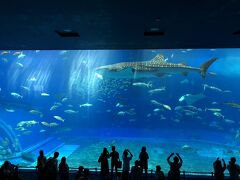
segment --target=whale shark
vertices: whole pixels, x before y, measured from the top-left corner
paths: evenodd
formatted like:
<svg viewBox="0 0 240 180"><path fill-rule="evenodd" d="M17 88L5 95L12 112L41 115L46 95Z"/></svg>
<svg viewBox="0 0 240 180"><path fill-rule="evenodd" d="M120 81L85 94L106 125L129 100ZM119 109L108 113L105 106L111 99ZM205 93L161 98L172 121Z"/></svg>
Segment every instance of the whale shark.
<svg viewBox="0 0 240 180"><path fill-rule="evenodd" d="M102 66L95 68L95 72L98 77L107 78L113 78L117 79L122 78L127 79L131 79L157 77L161 77L165 75L174 74L181 74L185 76L189 73L194 72L200 73L201 77L205 79L207 72L208 68L217 60L217 58L213 58L203 63L199 68L195 67L189 66L183 63L172 63L166 62L164 57L162 54L158 54L152 59L147 61L127 62L123 62L107 65ZM208 72L208 74L214 75L216 74L212 72Z"/></svg>

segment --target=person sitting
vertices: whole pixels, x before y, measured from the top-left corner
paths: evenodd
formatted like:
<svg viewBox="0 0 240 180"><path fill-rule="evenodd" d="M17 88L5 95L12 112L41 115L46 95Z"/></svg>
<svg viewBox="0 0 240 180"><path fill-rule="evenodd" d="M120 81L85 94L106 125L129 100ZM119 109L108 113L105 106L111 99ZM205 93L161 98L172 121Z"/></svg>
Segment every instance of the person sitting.
<svg viewBox="0 0 240 180"><path fill-rule="evenodd" d="M145 172L147 175L148 167L148 161L149 157L147 151L146 152L146 148L147 147L143 146L139 155L140 165L141 169L146 171Z"/></svg>
<svg viewBox="0 0 240 180"><path fill-rule="evenodd" d="M223 158L221 163L220 157L219 159L218 157L217 159L213 164L214 172L214 176L216 180L223 180L224 178L224 172L226 169L226 164ZM223 161L223 166L222 164Z"/></svg>
<svg viewBox="0 0 240 180"><path fill-rule="evenodd" d="M46 162L46 156L45 158L43 150L40 150L39 153L39 155L37 159L37 167L36 165L37 173L37 179L40 180L44 180L44 173L45 175L44 170Z"/></svg>
<svg viewBox="0 0 240 180"><path fill-rule="evenodd" d="M68 180L69 178L69 167L66 161L66 157L62 157L61 161L59 165L59 176L60 180Z"/></svg>
<svg viewBox="0 0 240 180"><path fill-rule="evenodd" d="M84 177L84 167L83 166L79 166L78 171L76 173L75 180L82 180Z"/></svg>
<svg viewBox="0 0 240 180"><path fill-rule="evenodd" d="M124 180L128 180L129 173L130 167L130 161L131 161L133 156L131 152L127 149L125 149L123 153L122 160L123 158L123 164L122 175L122 179ZM127 155L130 154L130 156Z"/></svg>
<svg viewBox="0 0 240 180"><path fill-rule="evenodd" d="M141 180L142 178L142 168L140 166L140 162L137 160L136 159L135 164L136 165L132 166L131 171L131 180Z"/></svg>
<svg viewBox="0 0 240 180"><path fill-rule="evenodd" d="M113 175L113 170L115 167L115 172L117 175L118 169L119 155L120 154L116 151L116 147L114 146L112 146L112 151L109 156L111 157L111 175Z"/></svg>
<svg viewBox="0 0 240 180"><path fill-rule="evenodd" d="M171 180L180 180L180 169L182 165L183 161L179 154L177 152L176 155L173 159L173 162L170 160L171 158L174 154L175 153L171 153L167 159L167 161L170 166L170 170L168 174L168 179Z"/></svg>
<svg viewBox="0 0 240 180"><path fill-rule="evenodd" d="M104 147L103 151L100 156L98 160L99 163L101 163L101 176L105 177L109 175L109 165L108 163L109 153L106 147L105 149Z"/></svg>
<svg viewBox="0 0 240 180"><path fill-rule="evenodd" d="M229 170L230 178L232 180L238 180L239 178L240 167L237 163L236 165L236 159L235 157L231 157L231 158L228 165L227 166L228 172Z"/></svg>
<svg viewBox="0 0 240 180"><path fill-rule="evenodd" d="M164 180L165 178L163 171L161 171L161 169L160 165L157 165L156 168L155 179L158 180Z"/></svg>

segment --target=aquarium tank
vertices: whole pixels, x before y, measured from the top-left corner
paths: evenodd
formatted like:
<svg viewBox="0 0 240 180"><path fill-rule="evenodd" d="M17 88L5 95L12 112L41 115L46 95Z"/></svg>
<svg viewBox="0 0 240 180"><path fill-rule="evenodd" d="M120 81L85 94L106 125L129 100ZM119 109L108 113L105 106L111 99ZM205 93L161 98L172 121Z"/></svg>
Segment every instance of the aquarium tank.
<svg viewBox="0 0 240 180"><path fill-rule="evenodd" d="M169 168L166 159L172 152L179 153L183 160L182 170L191 171L212 172L212 162L218 157L223 158L227 161L231 156L239 156L240 132L239 116L240 106L240 88L239 84L240 76L240 49L150 49L146 50L0 50L0 161L8 160L23 167L35 167L39 150L43 149L47 157L51 157L56 150L60 153L60 157L65 156L70 167L76 168L80 165L90 168L100 168L98 158L105 146L110 151L113 144L122 158L123 149L129 149L133 155L131 166L138 159L142 146L146 146L149 157L149 169L155 169L155 165L161 165L163 170L167 172Z"/></svg>

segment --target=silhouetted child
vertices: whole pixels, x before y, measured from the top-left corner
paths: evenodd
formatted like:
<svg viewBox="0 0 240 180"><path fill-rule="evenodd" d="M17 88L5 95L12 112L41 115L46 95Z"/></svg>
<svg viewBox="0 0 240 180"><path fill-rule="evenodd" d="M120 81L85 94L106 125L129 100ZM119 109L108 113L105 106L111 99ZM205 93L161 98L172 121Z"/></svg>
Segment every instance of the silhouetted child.
<svg viewBox="0 0 240 180"><path fill-rule="evenodd" d="M146 152L146 147L144 147L146 146L142 147L142 149L139 155L140 165L140 166L143 171L144 169L146 174L147 174L148 168L148 161L149 157L147 151Z"/></svg>
<svg viewBox="0 0 240 180"><path fill-rule="evenodd" d="M161 171L161 167L158 165L156 166L156 170L155 179L158 180L164 180L165 178L163 171Z"/></svg>
<svg viewBox="0 0 240 180"><path fill-rule="evenodd" d="M115 167L115 171L117 175L118 169L119 155L119 154L116 150L115 146L112 146L112 152L110 153L111 161L111 173L113 176L113 170Z"/></svg>
<svg viewBox="0 0 240 180"><path fill-rule="evenodd" d="M123 164L122 175L122 179L124 180L128 180L129 173L130 169L130 161L131 161L133 156L131 152L127 149L125 149L123 153L122 160L123 158ZM127 155L130 154L130 156Z"/></svg>
<svg viewBox="0 0 240 180"><path fill-rule="evenodd" d="M43 150L40 150L39 153L39 157L38 155L36 170L37 168L37 176L38 180L43 180L45 179L44 174L45 174L44 169L46 164L46 160L47 162L45 155L44 157L44 153Z"/></svg>
<svg viewBox="0 0 240 180"><path fill-rule="evenodd" d="M140 166L140 162L137 160L136 159L135 164L136 165L132 166L131 171L131 180L141 180L142 178L142 168Z"/></svg>
<svg viewBox="0 0 240 180"><path fill-rule="evenodd" d="M61 161L59 165L59 176L60 180L68 180L69 178L69 167L66 161L66 157L62 157Z"/></svg>
<svg viewBox="0 0 240 180"><path fill-rule="evenodd" d="M214 172L214 176L216 180L223 180L224 178L224 172L226 169L226 164L223 158L221 163L221 161L218 157L217 159L213 164ZM223 166L222 164L223 161Z"/></svg>
<svg viewBox="0 0 240 180"><path fill-rule="evenodd" d="M79 166L78 171L76 173L75 180L82 180L84 177L84 167L83 166Z"/></svg>
<svg viewBox="0 0 240 180"><path fill-rule="evenodd" d="M90 174L89 169L85 168L87 169L84 169L84 173L83 180L89 180L90 178L89 179Z"/></svg>
<svg viewBox="0 0 240 180"><path fill-rule="evenodd" d="M182 165L183 162L181 157L180 157L178 153L176 153L176 155L173 159L173 163L170 159L174 154L175 153L171 153L167 159L167 161L170 166L170 170L168 174L168 179L171 180L180 180L180 169Z"/></svg>
<svg viewBox="0 0 240 180"><path fill-rule="evenodd" d="M104 148L103 151L98 160L99 163L101 163L101 176L105 177L109 175L109 163L108 165L109 151L108 153L107 148Z"/></svg>
<svg viewBox="0 0 240 180"><path fill-rule="evenodd" d="M228 172L229 170L230 178L232 180L238 180L239 178L240 167L237 163L236 165L236 159L235 157L231 157L231 158L228 165L227 166Z"/></svg>
<svg viewBox="0 0 240 180"><path fill-rule="evenodd" d="M47 160L45 168L46 175L46 179L51 180L55 180L57 179L58 169L58 162L57 157L58 159L59 153L57 152L55 152L53 157L51 157Z"/></svg>

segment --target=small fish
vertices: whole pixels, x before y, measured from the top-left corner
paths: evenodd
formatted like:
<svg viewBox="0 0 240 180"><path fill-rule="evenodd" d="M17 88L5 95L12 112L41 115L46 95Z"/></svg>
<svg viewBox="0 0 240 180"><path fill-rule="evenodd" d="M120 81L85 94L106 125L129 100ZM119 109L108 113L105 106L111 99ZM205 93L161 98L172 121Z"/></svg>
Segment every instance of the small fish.
<svg viewBox="0 0 240 180"><path fill-rule="evenodd" d="M235 122L235 121L228 119L224 119L225 122L229 124L234 124Z"/></svg>
<svg viewBox="0 0 240 180"><path fill-rule="evenodd" d="M37 110L33 109L28 112L35 115L39 115L42 119L43 116L43 113Z"/></svg>
<svg viewBox="0 0 240 180"><path fill-rule="evenodd" d="M11 92L11 96L12 96L17 99L22 99L24 97L18 93L15 92Z"/></svg>
<svg viewBox="0 0 240 180"><path fill-rule="evenodd" d="M21 59L25 57L26 56L23 52L21 53L16 57L19 59Z"/></svg>
<svg viewBox="0 0 240 180"><path fill-rule="evenodd" d="M172 110L170 106L165 104L162 104L163 107L168 110Z"/></svg>
<svg viewBox="0 0 240 180"><path fill-rule="evenodd" d="M11 109L5 108L5 111L8 112L12 113L15 112L15 109Z"/></svg>
<svg viewBox="0 0 240 180"><path fill-rule="evenodd" d="M221 118L224 119L224 116L219 112L214 112L213 114L216 116Z"/></svg>
<svg viewBox="0 0 240 180"><path fill-rule="evenodd" d="M138 87L148 88L152 88L152 83L150 82L146 83L140 82L135 82L137 83L133 83L132 85Z"/></svg>
<svg viewBox="0 0 240 180"><path fill-rule="evenodd" d="M59 106L58 105L54 105L50 107L50 111L56 110Z"/></svg>
<svg viewBox="0 0 240 180"><path fill-rule="evenodd" d="M24 127L22 126L30 127L34 125L38 124L38 122L34 120L30 120L28 121L20 121L17 125L17 127Z"/></svg>
<svg viewBox="0 0 240 180"><path fill-rule="evenodd" d="M154 112L159 112L161 110L158 108L153 109Z"/></svg>
<svg viewBox="0 0 240 180"><path fill-rule="evenodd" d="M47 97L51 95L47 93L41 93L41 96Z"/></svg>
<svg viewBox="0 0 240 180"><path fill-rule="evenodd" d="M50 123L49 126L50 127L57 127L59 125L57 123L53 122L54 123Z"/></svg>
<svg viewBox="0 0 240 180"><path fill-rule="evenodd" d="M147 92L151 95L160 93L164 91L166 91L166 87L165 86L163 87L151 90L150 90Z"/></svg>
<svg viewBox="0 0 240 180"><path fill-rule="evenodd" d="M76 110L67 109L69 110L64 110L65 113L70 114L76 114L80 111L74 111Z"/></svg>
<svg viewBox="0 0 240 180"><path fill-rule="evenodd" d="M13 56L17 56L21 54L23 52L18 51L16 52L15 53L14 51Z"/></svg>
<svg viewBox="0 0 240 180"><path fill-rule="evenodd" d="M126 106L120 103L118 103L117 102L116 107L122 108Z"/></svg>
<svg viewBox="0 0 240 180"><path fill-rule="evenodd" d="M1 58L1 59L4 63L8 63L8 59L6 58Z"/></svg>
<svg viewBox="0 0 240 180"><path fill-rule="evenodd" d="M61 100L62 102L63 103L69 100L67 99L69 98L64 97L66 98L64 98Z"/></svg>
<svg viewBox="0 0 240 180"><path fill-rule="evenodd" d="M66 120L62 118L63 117L57 116L53 116L55 119L63 122Z"/></svg>
<svg viewBox="0 0 240 180"><path fill-rule="evenodd" d="M29 81L36 82L38 80L34 77L33 77L29 79Z"/></svg>
<svg viewBox="0 0 240 180"><path fill-rule="evenodd" d="M203 84L203 88L205 92L206 89L209 89L214 90L219 92L223 92L224 91L219 88L212 86L211 86L207 84Z"/></svg>
<svg viewBox="0 0 240 180"><path fill-rule="evenodd" d="M16 62L17 65L22 68L24 67L22 63Z"/></svg>
<svg viewBox="0 0 240 180"><path fill-rule="evenodd" d="M29 93L30 89L30 88L25 86L21 86L22 89L28 91Z"/></svg>
<svg viewBox="0 0 240 180"><path fill-rule="evenodd" d="M220 112L223 110L216 108L205 108L205 111Z"/></svg>
<svg viewBox="0 0 240 180"><path fill-rule="evenodd" d="M151 118L151 113L147 114L148 119L150 116Z"/></svg>
<svg viewBox="0 0 240 180"><path fill-rule="evenodd" d="M2 50L1 55L5 55L10 54L10 51L3 51Z"/></svg>
<svg viewBox="0 0 240 180"><path fill-rule="evenodd" d="M39 53L41 51L39 50L35 50L36 53Z"/></svg>
<svg viewBox="0 0 240 180"><path fill-rule="evenodd" d="M81 107L89 107L93 106L93 104L87 103L79 105Z"/></svg>
<svg viewBox="0 0 240 180"><path fill-rule="evenodd" d="M158 106L162 106L162 104L155 100L150 100L151 104Z"/></svg>
<svg viewBox="0 0 240 180"><path fill-rule="evenodd" d="M38 132L42 133L47 131L43 129L42 129Z"/></svg>
<svg viewBox="0 0 240 180"><path fill-rule="evenodd" d="M49 123L48 122L44 122L44 121L40 123L43 125L49 127Z"/></svg>

